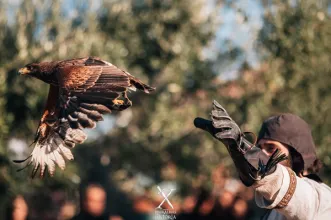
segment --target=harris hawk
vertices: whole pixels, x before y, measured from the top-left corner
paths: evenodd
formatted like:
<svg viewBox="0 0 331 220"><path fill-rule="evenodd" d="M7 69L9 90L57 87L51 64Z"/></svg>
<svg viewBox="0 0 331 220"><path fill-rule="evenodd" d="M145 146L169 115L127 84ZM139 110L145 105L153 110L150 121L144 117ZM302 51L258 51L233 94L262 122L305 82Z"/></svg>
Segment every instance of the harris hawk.
<svg viewBox="0 0 331 220"><path fill-rule="evenodd" d="M120 69L110 63L95 57L87 57L60 61L33 63L27 65L19 70L20 74L34 77L50 84L47 102L36 133L34 141L35 146L29 157L24 160L16 160L13 162L20 163L29 160L28 164L23 169L29 165L33 165L32 176L33 178L40 169L40 177L44 176L46 168L51 176L53 176L57 165L64 171L66 160L73 160L73 155L71 149L77 144L83 143L87 138L87 136L82 129L86 128L94 128L97 122L103 120L102 114L111 113L112 110L120 111L124 110L133 104L128 97L126 92L140 90L148 94L156 89L148 86L127 72Z"/></svg>

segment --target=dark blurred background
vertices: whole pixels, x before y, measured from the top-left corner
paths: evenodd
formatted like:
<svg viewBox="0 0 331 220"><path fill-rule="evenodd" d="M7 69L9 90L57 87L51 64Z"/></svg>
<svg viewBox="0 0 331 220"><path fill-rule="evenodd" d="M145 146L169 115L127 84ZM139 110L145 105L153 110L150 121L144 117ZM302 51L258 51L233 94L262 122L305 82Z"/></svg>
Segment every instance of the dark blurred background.
<svg viewBox="0 0 331 220"><path fill-rule="evenodd" d="M103 219L120 220L153 219L155 209L164 198L158 194L157 186L176 189L169 198L177 212L177 219L255 219L264 211L255 206L252 191L240 183L224 146L193 126L195 116L208 117L213 98L218 100L241 126L243 130L258 132L261 122L270 115L282 112L290 112L300 115L311 125L319 156L325 166L320 176L326 183L331 184L331 138L330 134L331 116L331 14L330 1L300 0L287 1L221 0L54 0L0 0L0 207L1 219L70 219L75 215L103 214ZM17 69L30 62L67 59L86 56L98 56L131 73L158 89L152 95L132 94L133 107L120 113L110 115L92 131L88 131L89 141L74 148L75 161L69 162L66 171L57 170L54 178L47 176L43 179L30 179L28 170L16 172L22 166L12 163L12 159L24 159L32 150L31 143L44 107L48 86L35 79L18 76Z"/></svg>

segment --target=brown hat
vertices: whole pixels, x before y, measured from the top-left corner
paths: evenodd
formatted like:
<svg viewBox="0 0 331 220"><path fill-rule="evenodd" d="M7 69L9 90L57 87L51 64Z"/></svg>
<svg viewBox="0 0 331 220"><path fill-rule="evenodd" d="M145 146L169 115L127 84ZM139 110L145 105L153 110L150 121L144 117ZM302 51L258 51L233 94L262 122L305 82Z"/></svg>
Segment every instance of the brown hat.
<svg viewBox="0 0 331 220"><path fill-rule="evenodd" d="M260 130L258 138L258 144L262 144L262 142L266 139L277 141L290 146L290 147L294 148L296 152L300 154L302 158L295 161L302 161L298 163L305 163L303 164L297 164L305 170L309 168L314 162L317 159L315 145L312 137L311 130L308 124L302 119L298 116L288 113L283 114L271 117L264 121Z"/></svg>

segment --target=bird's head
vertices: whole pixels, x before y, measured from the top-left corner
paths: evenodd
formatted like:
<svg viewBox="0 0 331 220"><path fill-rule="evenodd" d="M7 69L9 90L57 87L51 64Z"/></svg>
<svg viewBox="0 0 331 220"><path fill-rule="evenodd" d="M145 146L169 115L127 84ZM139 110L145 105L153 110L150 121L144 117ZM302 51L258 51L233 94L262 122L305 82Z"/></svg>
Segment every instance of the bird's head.
<svg viewBox="0 0 331 220"><path fill-rule="evenodd" d="M19 69L19 73L20 75L24 75L37 76L41 71L39 63L30 63L32 64L28 64L24 66L25 67Z"/></svg>
<svg viewBox="0 0 331 220"><path fill-rule="evenodd" d="M31 63L24 66L23 68L19 69L19 74L22 75L26 75L30 76L43 80L51 75L54 69L52 68L58 63L54 62L41 62L39 63Z"/></svg>

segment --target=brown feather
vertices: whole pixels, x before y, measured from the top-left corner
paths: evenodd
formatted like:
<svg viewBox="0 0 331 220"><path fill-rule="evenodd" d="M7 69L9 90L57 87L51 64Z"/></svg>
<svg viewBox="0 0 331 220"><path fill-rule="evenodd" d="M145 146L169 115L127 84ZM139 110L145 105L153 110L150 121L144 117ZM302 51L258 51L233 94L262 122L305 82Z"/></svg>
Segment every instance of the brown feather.
<svg viewBox="0 0 331 220"><path fill-rule="evenodd" d="M93 110L95 110L102 114L112 113L111 112L111 110L105 106L100 104L95 104L85 103L81 103L81 106L86 109Z"/></svg>
<svg viewBox="0 0 331 220"><path fill-rule="evenodd" d="M102 114L101 114L97 111L93 110L89 110L82 107L80 107L77 109L81 112L85 114L91 119L95 121L102 121L103 119Z"/></svg>

